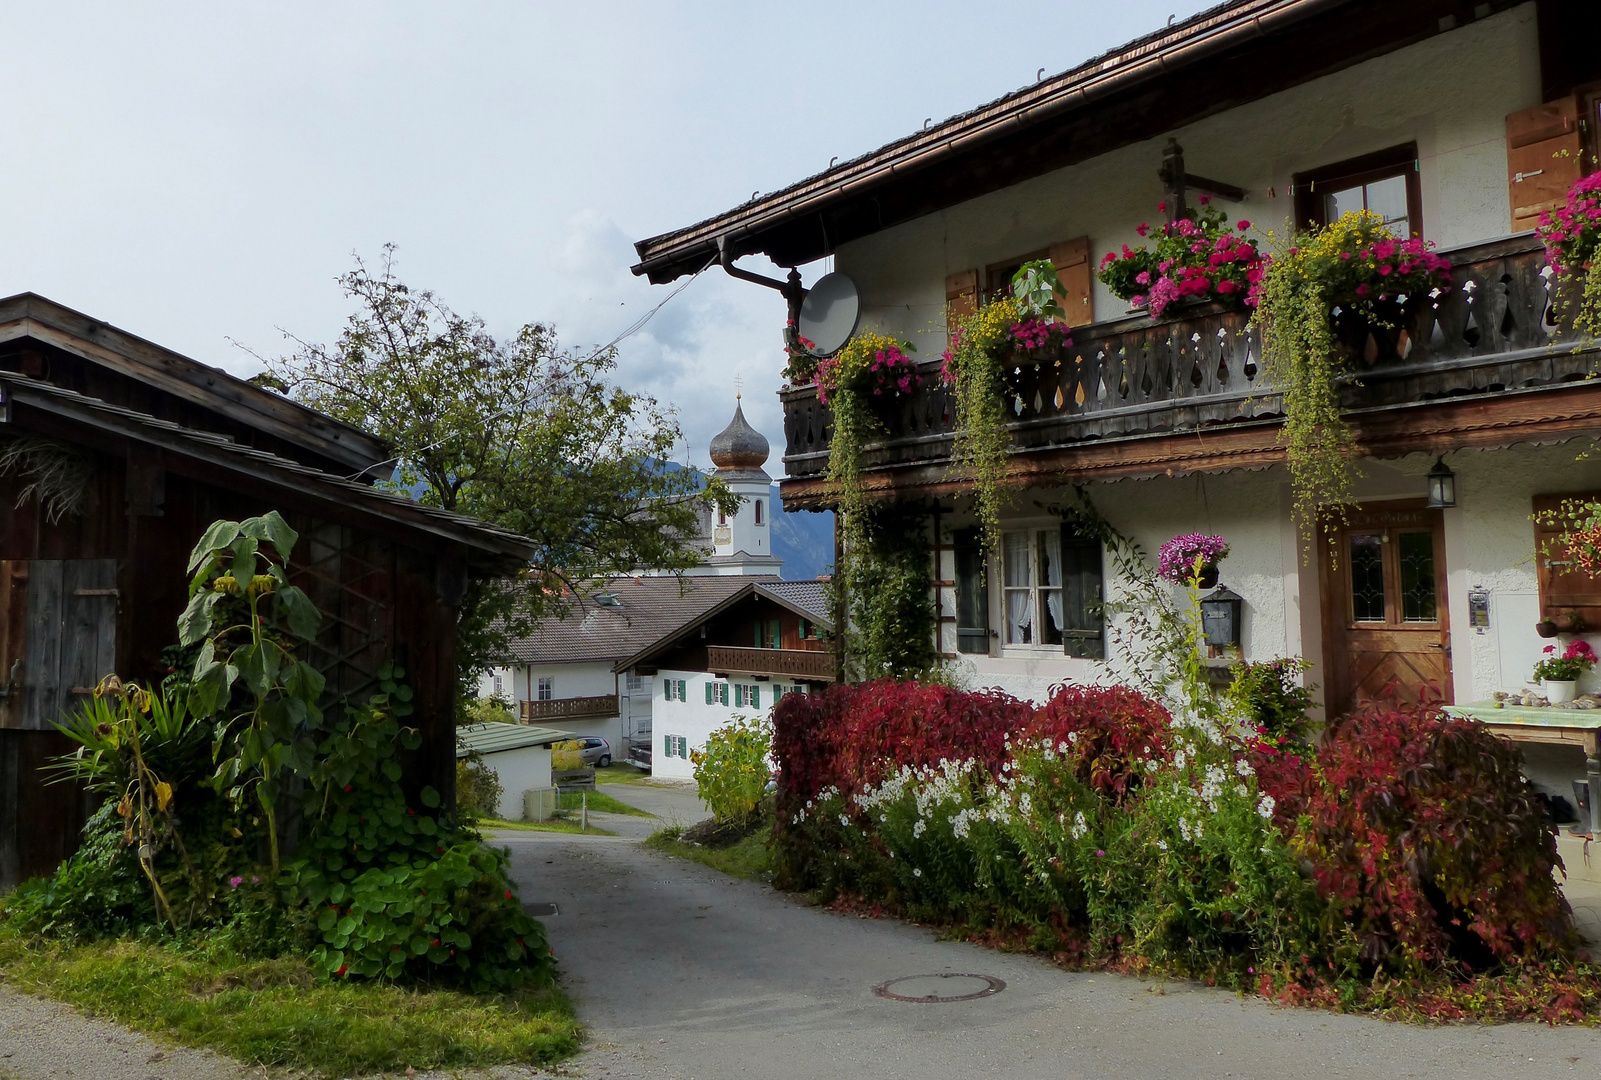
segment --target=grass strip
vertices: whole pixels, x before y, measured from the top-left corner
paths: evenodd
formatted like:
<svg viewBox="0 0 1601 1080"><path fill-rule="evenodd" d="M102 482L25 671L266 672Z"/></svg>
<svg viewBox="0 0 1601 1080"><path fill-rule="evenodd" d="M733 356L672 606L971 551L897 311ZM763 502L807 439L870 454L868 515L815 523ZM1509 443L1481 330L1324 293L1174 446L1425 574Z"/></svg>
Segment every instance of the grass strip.
<svg viewBox="0 0 1601 1080"><path fill-rule="evenodd" d="M306 1069L334 1077L390 1071L553 1063L578 1051L581 1031L568 998L557 988L525 991L514 995L478 996L445 989L407 988L371 982L331 983L315 979L305 961L293 959L247 961L199 946L122 941L68 944L0 930L0 976L12 987L62 1000L84 1012L192 1046L215 1048L247 1064Z"/></svg>
<svg viewBox="0 0 1601 1080"><path fill-rule="evenodd" d="M601 791L573 792L563 793L560 797L560 809L570 811L580 811L587 793L588 810L633 816L652 817L653 814L619 800Z"/></svg>
<svg viewBox="0 0 1601 1080"><path fill-rule="evenodd" d="M653 778L651 773L626 764L616 763L604 768L595 767L595 779L598 784L649 784Z"/></svg>
<svg viewBox="0 0 1601 1080"><path fill-rule="evenodd" d="M765 884L771 881L771 870L767 845L768 831L761 830L745 837L727 848L712 848L701 845L684 843L681 838L682 828L669 827L653 834L643 842L645 846L672 856L694 861L734 877Z"/></svg>
<svg viewBox="0 0 1601 1080"><path fill-rule="evenodd" d="M589 835L616 836L615 832L592 825L586 831L579 822L561 819L554 819L543 822L509 821L490 819L481 819L473 825L480 830L502 830L548 832Z"/></svg>

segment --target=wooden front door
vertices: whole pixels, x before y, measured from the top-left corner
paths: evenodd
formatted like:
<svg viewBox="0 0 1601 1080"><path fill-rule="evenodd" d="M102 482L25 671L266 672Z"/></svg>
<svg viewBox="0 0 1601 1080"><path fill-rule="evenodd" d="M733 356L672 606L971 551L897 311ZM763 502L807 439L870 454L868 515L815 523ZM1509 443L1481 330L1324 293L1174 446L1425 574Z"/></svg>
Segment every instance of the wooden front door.
<svg viewBox="0 0 1601 1080"><path fill-rule="evenodd" d="M1439 511L1426 509L1420 501L1367 505L1354 510L1343 528L1322 537L1321 567L1325 633L1324 685L1331 718L1390 691L1409 703L1424 695L1452 701L1451 658L1442 516Z"/></svg>

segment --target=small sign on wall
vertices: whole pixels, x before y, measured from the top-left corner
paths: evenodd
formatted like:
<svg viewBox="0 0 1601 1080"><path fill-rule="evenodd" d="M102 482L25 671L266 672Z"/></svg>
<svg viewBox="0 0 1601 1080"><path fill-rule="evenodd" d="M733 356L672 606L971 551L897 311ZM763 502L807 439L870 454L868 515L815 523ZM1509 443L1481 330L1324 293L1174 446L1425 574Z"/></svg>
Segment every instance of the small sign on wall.
<svg viewBox="0 0 1601 1080"><path fill-rule="evenodd" d="M1469 608L1469 623L1477 633L1481 634L1490 627L1490 598L1488 590L1481 588L1475 588L1468 593Z"/></svg>

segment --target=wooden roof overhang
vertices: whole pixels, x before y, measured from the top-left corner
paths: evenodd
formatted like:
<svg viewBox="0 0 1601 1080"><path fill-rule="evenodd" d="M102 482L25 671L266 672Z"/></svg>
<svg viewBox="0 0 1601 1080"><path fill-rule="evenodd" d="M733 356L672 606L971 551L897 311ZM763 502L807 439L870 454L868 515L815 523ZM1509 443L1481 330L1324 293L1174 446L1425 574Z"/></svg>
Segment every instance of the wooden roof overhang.
<svg viewBox="0 0 1601 1080"><path fill-rule="evenodd" d="M25 292L0 300L0 344L28 338L56 348L306 449L372 479L386 479L391 475L390 448L378 437L286 397L124 331L38 295Z"/></svg>
<svg viewBox="0 0 1601 1080"><path fill-rule="evenodd" d="M733 609L742 601L753 598L766 599L795 614L816 624L831 634L833 630L832 619L798 605L774 591L764 588L760 582L752 582L722 601L662 635L614 665L614 672L621 673L647 661L659 654L681 644L701 626Z"/></svg>
<svg viewBox="0 0 1601 1080"><path fill-rule="evenodd" d="M758 252L787 267L822 258L844 243L1163 133L1318 78L1518 5L1519 0L1467 3L1451 0L1231 0L1074 68L699 223L637 242L635 273L659 284L702 270L717 260L725 237L734 258ZM1536 0L1542 8L1574 6L1567 0Z"/></svg>
<svg viewBox="0 0 1601 1080"><path fill-rule="evenodd" d="M1500 449L1523 443L1552 443L1601 434L1601 382L1580 381L1347 411L1361 455L1391 460L1413 453L1442 454L1462 449ZM1285 452L1279 440L1282 418L1273 417L1176 433L1150 434L1014 453L1009 461L1005 484L1015 489L1070 486L1087 483L1260 469L1285 463ZM952 470L946 459L864 471L860 481L870 495L881 498L909 499L957 495L970 491L972 483ZM797 509L822 509L835 504L825 476L781 480L784 505Z"/></svg>
<svg viewBox="0 0 1601 1080"><path fill-rule="evenodd" d="M235 443L225 437L184 427L13 372L0 371L0 428L20 429L125 456L133 445L154 450L167 471L272 501L275 506L303 509L322 517L426 550L445 553L459 545L466 549L468 566L477 574L501 576L517 572L538 555L537 545L529 539L464 516L433 508L370 486L317 470L285 458Z"/></svg>

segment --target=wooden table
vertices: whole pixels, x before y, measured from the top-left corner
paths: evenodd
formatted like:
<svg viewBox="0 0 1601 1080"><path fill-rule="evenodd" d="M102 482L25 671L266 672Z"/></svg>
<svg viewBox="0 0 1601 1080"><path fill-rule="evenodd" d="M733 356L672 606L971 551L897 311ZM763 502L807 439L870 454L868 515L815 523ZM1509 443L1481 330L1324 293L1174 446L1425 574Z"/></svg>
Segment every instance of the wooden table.
<svg viewBox="0 0 1601 1080"><path fill-rule="evenodd" d="M1500 737L1515 742L1528 742L1572 746L1584 750L1592 813L1596 812L1601 789L1601 752L1597 749L1601 736L1601 708L1592 710L1521 706L1488 701L1464 705L1447 706L1444 711L1451 715L1481 721Z"/></svg>

